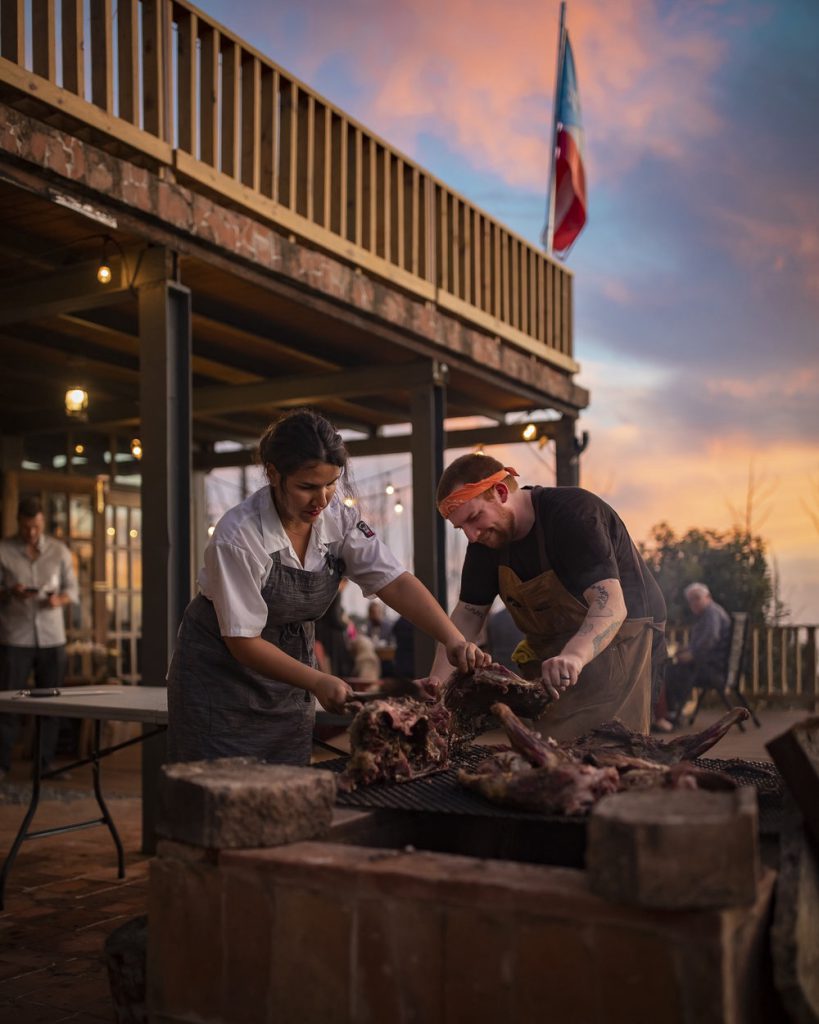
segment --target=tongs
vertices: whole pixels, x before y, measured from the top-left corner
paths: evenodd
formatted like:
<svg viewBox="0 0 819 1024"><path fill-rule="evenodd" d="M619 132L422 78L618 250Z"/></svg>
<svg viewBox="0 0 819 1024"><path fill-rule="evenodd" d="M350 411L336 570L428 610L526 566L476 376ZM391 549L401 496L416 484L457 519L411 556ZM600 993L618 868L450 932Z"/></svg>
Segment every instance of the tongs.
<svg viewBox="0 0 819 1024"><path fill-rule="evenodd" d="M355 693L345 700L345 705L349 705L357 703L368 703L372 701L385 699L389 696L383 693L380 691L371 691L360 693Z"/></svg>
<svg viewBox="0 0 819 1024"><path fill-rule="evenodd" d="M366 703L377 700L386 700L403 697L418 697L418 687L416 681L404 676L391 676L383 681L382 685L377 690L355 693L345 701L346 704L359 703Z"/></svg>

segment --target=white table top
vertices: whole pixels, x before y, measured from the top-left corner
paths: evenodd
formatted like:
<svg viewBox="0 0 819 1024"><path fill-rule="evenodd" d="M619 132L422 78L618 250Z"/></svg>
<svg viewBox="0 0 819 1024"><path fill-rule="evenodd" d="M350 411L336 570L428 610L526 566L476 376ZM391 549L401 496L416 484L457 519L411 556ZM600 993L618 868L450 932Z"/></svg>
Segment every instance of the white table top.
<svg viewBox="0 0 819 1024"><path fill-rule="evenodd" d="M0 712L92 719L142 722L165 726L168 720L167 705L167 689L163 686L98 686L63 687L61 696L37 698L15 696L16 691L0 691Z"/></svg>

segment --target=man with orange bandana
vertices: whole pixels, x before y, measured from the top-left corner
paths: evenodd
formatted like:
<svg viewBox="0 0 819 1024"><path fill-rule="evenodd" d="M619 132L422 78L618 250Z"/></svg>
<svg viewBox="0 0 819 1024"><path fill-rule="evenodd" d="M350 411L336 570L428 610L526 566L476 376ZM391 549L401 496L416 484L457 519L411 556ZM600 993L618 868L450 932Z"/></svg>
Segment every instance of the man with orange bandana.
<svg viewBox="0 0 819 1024"><path fill-rule="evenodd" d="M553 701L540 723L543 732L559 740L573 738L616 716L631 730L649 732L653 681L665 659L664 626L666 611L662 593L616 512L596 495L577 487L518 487L515 470L486 455L474 454L460 457L446 469L439 483L437 496L439 512L465 534L469 543L462 572L460 596L451 618L467 639L477 638L498 593L525 637L512 656L522 677L540 679ZM446 674L445 656L439 649L431 675Z"/></svg>

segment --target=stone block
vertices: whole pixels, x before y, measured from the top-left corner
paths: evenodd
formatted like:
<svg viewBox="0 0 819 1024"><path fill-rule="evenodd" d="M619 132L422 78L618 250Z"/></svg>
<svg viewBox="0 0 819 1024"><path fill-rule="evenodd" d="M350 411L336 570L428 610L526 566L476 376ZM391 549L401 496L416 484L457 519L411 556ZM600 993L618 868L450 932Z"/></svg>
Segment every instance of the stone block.
<svg viewBox="0 0 819 1024"><path fill-rule="evenodd" d="M801 819L793 804L786 811L781 838L780 870L777 885L775 917L771 931L771 946L774 968L774 980L790 1019L797 1024L819 1024L819 886L819 861L807 839Z"/></svg>
<svg viewBox="0 0 819 1024"><path fill-rule="evenodd" d="M812 717L798 723L786 732L770 741L766 746L773 760L783 777L804 818L815 851L819 856L819 717Z"/></svg>
<svg viewBox="0 0 819 1024"><path fill-rule="evenodd" d="M108 974L114 1013L117 1024L148 1024L146 993L147 915L142 915L121 925L111 933L105 943L104 953Z"/></svg>
<svg viewBox="0 0 819 1024"><path fill-rule="evenodd" d="M647 907L682 909L735 906L754 902L760 871L758 847L756 793L751 787L728 792L684 791L653 791L619 793L605 798L594 809L589 824L586 857L589 884L593 892L609 900Z"/></svg>
<svg viewBox="0 0 819 1024"><path fill-rule="evenodd" d="M365 898L357 903L354 961L356 1024L381 1024L385 1021L399 1021L403 1024L445 1024L442 1001L445 953L443 909L421 901Z"/></svg>
<svg viewBox="0 0 819 1024"><path fill-rule="evenodd" d="M176 841L213 849L235 849L274 846L322 836L330 829L336 784L333 774L312 769L266 764L242 757L212 761L172 764L164 767L160 795L157 830L160 835Z"/></svg>

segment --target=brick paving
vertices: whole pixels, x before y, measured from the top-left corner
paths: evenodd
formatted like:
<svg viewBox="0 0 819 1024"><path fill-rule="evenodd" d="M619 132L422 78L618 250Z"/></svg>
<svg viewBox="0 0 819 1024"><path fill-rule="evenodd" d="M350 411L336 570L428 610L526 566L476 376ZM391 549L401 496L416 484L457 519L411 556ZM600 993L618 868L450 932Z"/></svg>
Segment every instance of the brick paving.
<svg viewBox="0 0 819 1024"><path fill-rule="evenodd" d="M141 802L139 798L139 755L136 747L113 756L103 769L104 789L126 853L126 880L117 879L114 847L107 829L99 827L24 843L7 883L6 910L0 916L0 1022L11 1024L47 1024L114 1021L102 946L110 932L131 918L146 912L148 858L141 853ZM31 827L37 830L98 816L96 803L90 796L90 770L84 768L67 781L54 781ZM763 744L806 716L805 712L762 711L762 730L750 725L743 734L735 730L714 750L714 756L768 759ZM24 782L27 765L16 765L9 781L0 784L0 857L9 849L23 816L26 804L2 802L11 788ZM706 727L720 715L716 709L708 709L698 718L697 729ZM343 745L346 736L331 741Z"/></svg>

